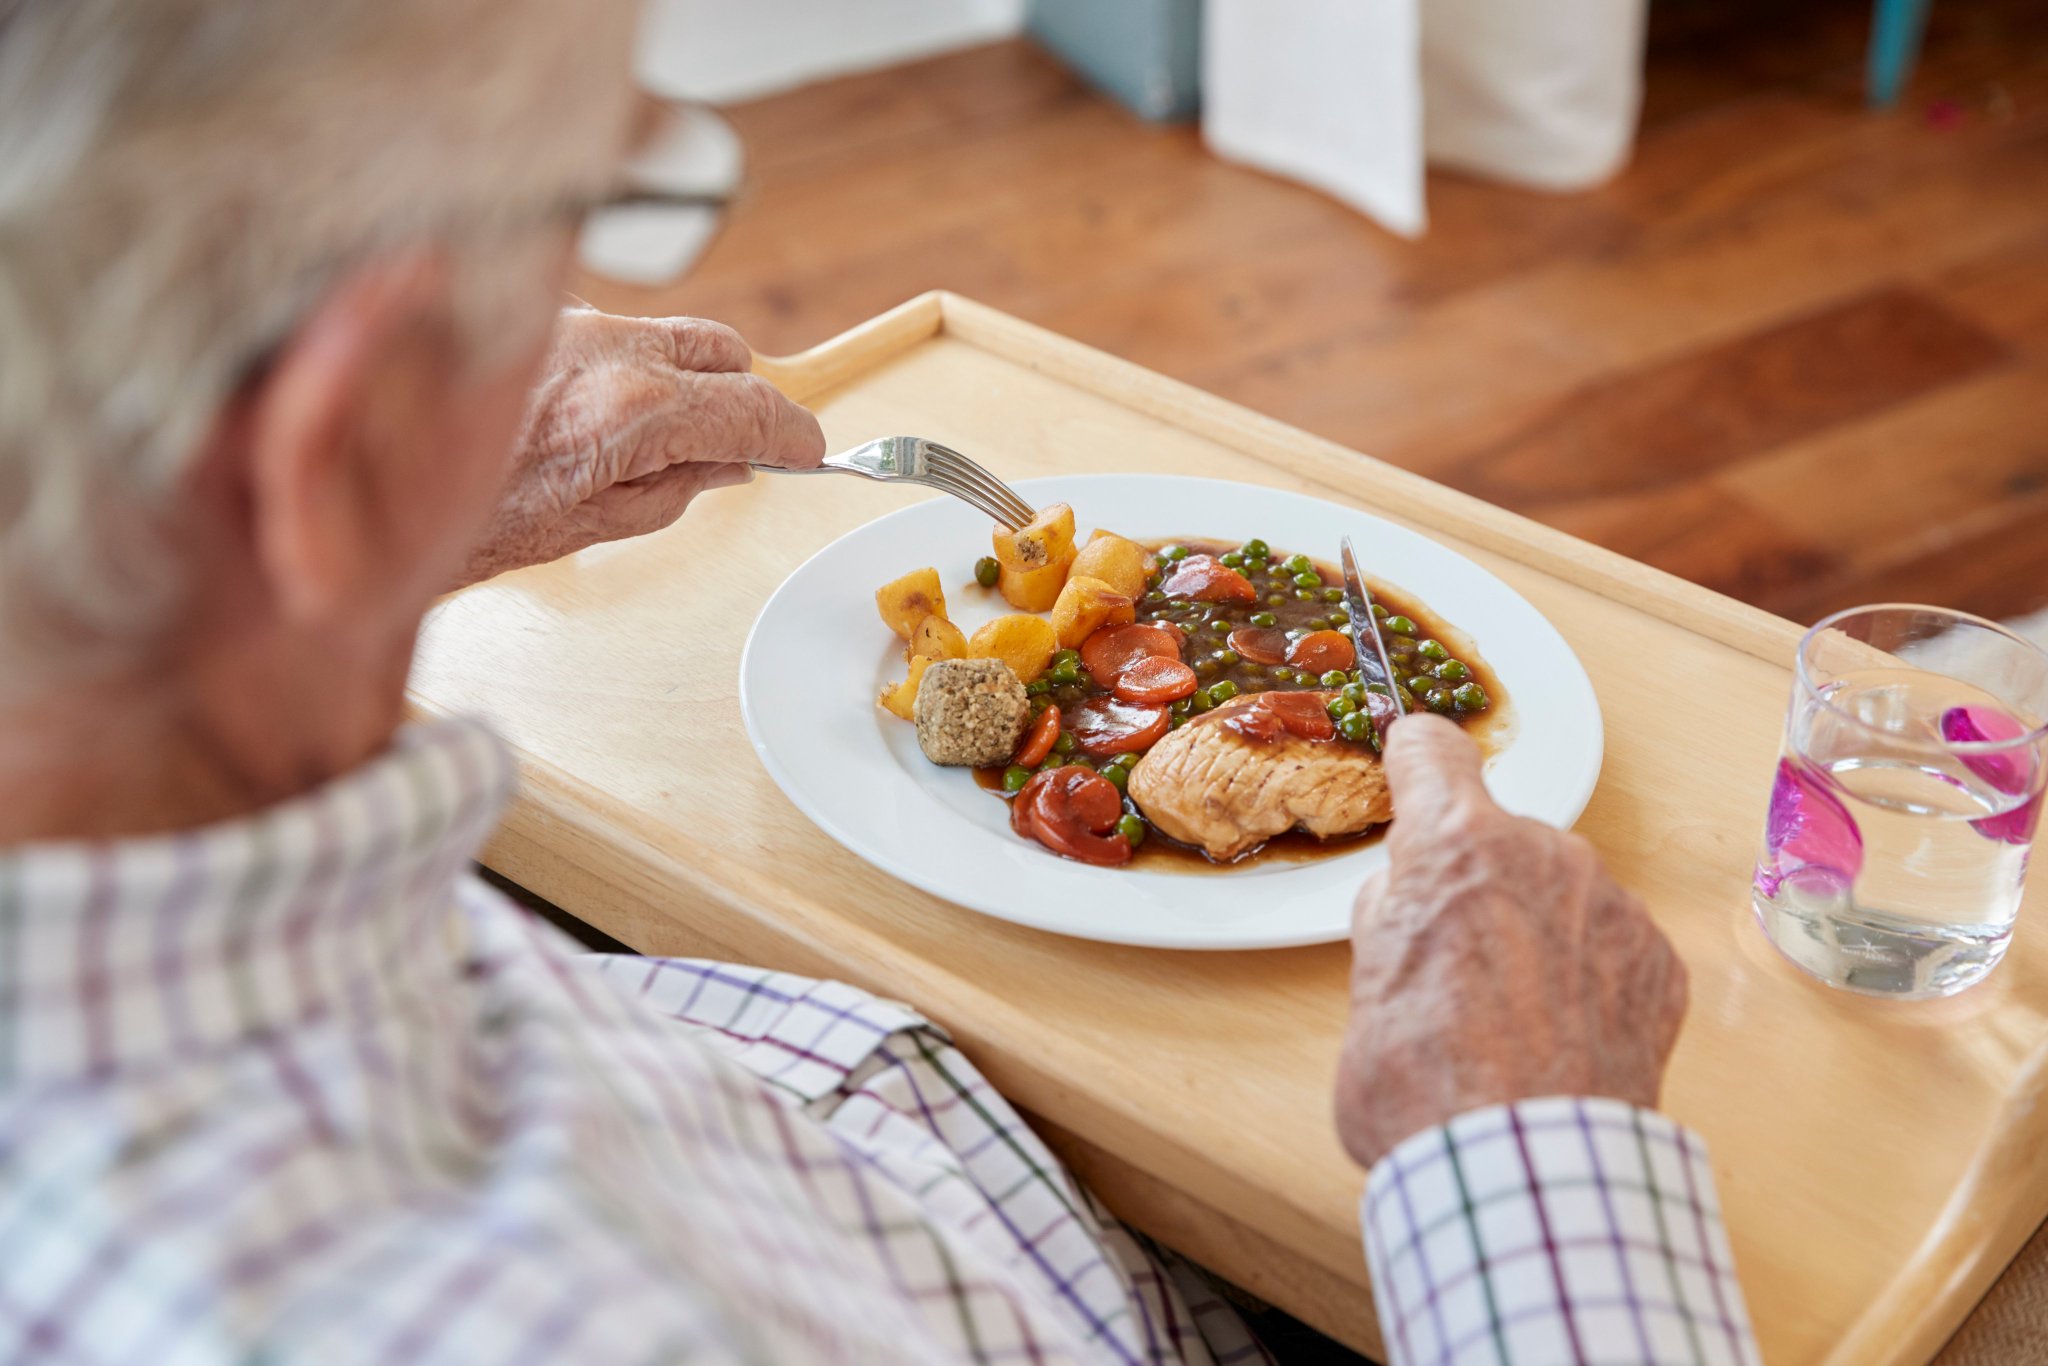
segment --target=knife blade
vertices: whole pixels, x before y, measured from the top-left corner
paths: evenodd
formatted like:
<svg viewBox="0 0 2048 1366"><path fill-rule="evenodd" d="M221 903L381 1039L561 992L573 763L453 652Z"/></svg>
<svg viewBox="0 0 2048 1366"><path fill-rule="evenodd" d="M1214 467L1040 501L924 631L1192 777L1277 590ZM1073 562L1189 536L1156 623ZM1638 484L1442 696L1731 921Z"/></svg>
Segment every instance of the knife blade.
<svg viewBox="0 0 2048 1366"><path fill-rule="evenodd" d="M1396 681L1370 594L1358 569L1351 539L1347 535L1341 542L1341 565L1354 649L1362 670L1370 660L1380 673L1377 681L1385 686L1396 716L1406 715L1401 689Z"/></svg>

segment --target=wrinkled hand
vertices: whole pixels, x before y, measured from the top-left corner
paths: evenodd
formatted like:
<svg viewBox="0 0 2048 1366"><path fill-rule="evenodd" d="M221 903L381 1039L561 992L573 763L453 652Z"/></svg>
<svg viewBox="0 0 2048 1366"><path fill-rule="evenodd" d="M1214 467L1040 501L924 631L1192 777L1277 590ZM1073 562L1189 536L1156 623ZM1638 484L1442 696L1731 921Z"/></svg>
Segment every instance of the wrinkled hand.
<svg viewBox="0 0 2048 1366"><path fill-rule="evenodd" d="M1368 1168L1400 1141L1470 1109L1545 1095L1606 1096L1652 1108L1687 1004L1687 976L1682 963L1636 899L1611 880L1586 840L1501 811L1483 787L1481 755L1469 738L1441 718L1417 714L1390 726L1386 765L1398 815L1388 835L1389 866L1359 896L1353 935L1352 1009L1335 1092L1339 1134L1353 1158Z"/></svg>
<svg viewBox="0 0 2048 1366"><path fill-rule="evenodd" d="M596 543L645 534L669 525L702 491L747 482L750 462L796 467L816 466L824 454L824 438L813 416L749 371L753 355L737 333L718 323L689 318L637 319L576 308L563 314L523 422L501 505L467 564L461 581L467 584L511 569L548 561Z"/></svg>

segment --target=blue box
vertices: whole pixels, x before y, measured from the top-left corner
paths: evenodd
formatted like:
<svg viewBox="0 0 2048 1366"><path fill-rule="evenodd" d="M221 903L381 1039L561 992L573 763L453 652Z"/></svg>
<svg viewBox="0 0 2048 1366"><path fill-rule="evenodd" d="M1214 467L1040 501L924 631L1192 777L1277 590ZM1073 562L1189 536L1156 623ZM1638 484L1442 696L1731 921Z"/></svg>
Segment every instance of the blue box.
<svg viewBox="0 0 2048 1366"><path fill-rule="evenodd" d="M1029 32L1091 83L1145 119L1161 121L1193 117L1199 106L1202 0L1031 0L1027 20Z"/></svg>

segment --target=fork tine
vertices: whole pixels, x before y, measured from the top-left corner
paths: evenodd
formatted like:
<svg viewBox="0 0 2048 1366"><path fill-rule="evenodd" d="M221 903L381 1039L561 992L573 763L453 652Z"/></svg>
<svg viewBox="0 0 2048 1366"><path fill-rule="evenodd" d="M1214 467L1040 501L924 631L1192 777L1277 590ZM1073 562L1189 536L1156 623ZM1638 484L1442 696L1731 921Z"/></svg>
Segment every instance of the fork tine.
<svg viewBox="0 0 2048 1366"><path fill-rule="evenodd" d="M1025 525L1035 518L1036 511L1004 483L978 464L954 453L954 458L959 461L961 473L972 479L1016 515L1015 527Z"/></svg>
<svg viewBox="0 0 2048 1366"><path fill-rule="evenodd" d="M937 489L970 504L986 516L1005 525L1010 525L1008 511L991 501L981 490L955 481L949 473L929 467L924 475L906 478L905 482L913 482Z"/></svg>
<svg viewBox="0 0 2048 1366"><path fill-rule="evenodd" d="M926 443L929 463L933 466L948 468L963 480L974 484L1009 510L1012 518L1008 523L1013 526L1024 526L1036 516L1035 510L1004 483L976 462L956 451L936 443Z"/></svg>

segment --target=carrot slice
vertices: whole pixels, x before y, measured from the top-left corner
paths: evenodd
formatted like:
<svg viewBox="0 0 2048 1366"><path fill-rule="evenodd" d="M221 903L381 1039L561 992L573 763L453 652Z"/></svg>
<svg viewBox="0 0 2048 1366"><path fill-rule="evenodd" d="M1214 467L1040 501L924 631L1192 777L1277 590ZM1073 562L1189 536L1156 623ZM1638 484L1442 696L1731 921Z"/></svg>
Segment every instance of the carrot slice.
<svg viewBox="0 0 2048 1366"><path fill-rule="evenodd" d="M1194 670L1182 662L1158 656L1151 656L1137 662L1125 671L1115 686L1115 695L1126 702L1153 706L1170 703L1191 695L1197 687L1197 677Z"/></svg>
<svg viewBox="0 0 2048 1366"><path fill-rule="evenodd" d="M1314 631L1296 641L1287 653L1286 662L1293 667L1314 674L1351 669L1356 664L1356 652L1352 641L1343 633L1333 630Z"/></svg>
<svg viewBox="0 0 2048 1366"><path fill-rule="evenodd" d="M1160 590L1171 597L1210 602L1252 602L1258 599L1257 589L1241 574L1208 555L1191 555L1179 562L1160 585Z"/></svg>
<svg viewBox="0 0 2048 1366"><path fill-rule="evenodd" d="M1013 759L1013 764L1034 768L1044 761L1056 743L1061 730L1061 714L1058 706L1048 706L1031 726Z"/></svg>
<svg viewBox="0 0 2048 1366"><path fill-rule="evenodd" d="M1155 656L1180 660L1183 637L1179 631L1147 623L1102 628L1091 634L1081 647L1081 659L1098 687L1112 690L1125 670L1145 658Z"/></svg>
<svg viewBox="0 0 2048 1366"><path fill-rule="evenodd" d="M1086 699L1073 707L1066 719L1066 724L1082 753L1098 758L1147 749L1168 732L1170 715L1165 707L1136 706L1112 697L1097 696Z"/></svg>
<svg viewBox="0 0 2048 1366"><path fill-rule="evenodd" d="M1133 853L1129 840L1114 828L1122 812L1122 797L1109 781L1081 766L1067 766L1033 776L1019 793L1011 809L1013 829L1021 836L1032 838L1064 857L1100 866L1117 866L1129 861Z"/></svg>
<svg viewBox="0 0 2048 1366"><path fill-rule="evenodd" d="M1326 741L1335 738L1337 728L1327 711L1330 693L1310 691L1299 692L1271 691L1233 700L1204 719L1205 723L1219 723L1250 740L1265 743L1275 742L1284 734L1312 741Z"/></svg>
<svg viewBox="0 0 2048 1366"><path fill-rule="evenodd" d="M1243 627L1232 631L1228 638L1229 647L1245 659L1261 665L1277 665L1287 661L1289 643L1286 631L1275 627Z"/></svg>

